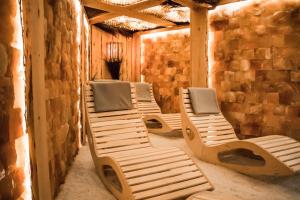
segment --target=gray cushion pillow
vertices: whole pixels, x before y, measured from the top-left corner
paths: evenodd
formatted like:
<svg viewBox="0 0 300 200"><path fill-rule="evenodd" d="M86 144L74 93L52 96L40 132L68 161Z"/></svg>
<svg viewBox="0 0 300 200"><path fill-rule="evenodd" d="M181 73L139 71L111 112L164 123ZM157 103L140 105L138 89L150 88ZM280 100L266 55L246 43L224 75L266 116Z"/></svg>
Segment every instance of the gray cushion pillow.
<svg viewBox="0 0 300 200"><path fill-rule="evenodd" d="M220 112L217 101L216 94L214 89L206 88L196 88L190 87L192 88L188 88L192 106L194 114L213 114L220 113Z"/></svg>
<svg viewBox="0 0 300 200"><path fill-rule="evenodd" d="M150 85L151 84L143 83L135 83L136 88L137 100L141 102L142 101L147 102L151 102Z"/></svg>
<svg viewBox="0 0 300 200"><path fill-rule="evenodd" d="M93 82L91 83L92 87L94 96L95 110L97 112L113 111L122 110L128 110L133 108L131 97L131 87L129 82Z"/></svg>

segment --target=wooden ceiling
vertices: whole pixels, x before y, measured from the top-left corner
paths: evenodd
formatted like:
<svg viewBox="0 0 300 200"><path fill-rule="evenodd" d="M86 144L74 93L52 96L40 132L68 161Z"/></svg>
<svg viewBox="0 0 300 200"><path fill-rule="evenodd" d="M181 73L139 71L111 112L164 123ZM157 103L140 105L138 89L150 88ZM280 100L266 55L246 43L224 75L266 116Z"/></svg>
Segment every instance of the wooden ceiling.
<svg viewBox="0 0 300 200"><path fill-rule="evenodd" d="M210 9L214 8L217 4L224 4L238 1L236 0L213 0L82 0L84 6L91 25L95 25L106 30L122 30L122 32L131 32L141 31L165 27L171 27L189 24L189 9L196 9L200 7L204 7Z"/></svg>

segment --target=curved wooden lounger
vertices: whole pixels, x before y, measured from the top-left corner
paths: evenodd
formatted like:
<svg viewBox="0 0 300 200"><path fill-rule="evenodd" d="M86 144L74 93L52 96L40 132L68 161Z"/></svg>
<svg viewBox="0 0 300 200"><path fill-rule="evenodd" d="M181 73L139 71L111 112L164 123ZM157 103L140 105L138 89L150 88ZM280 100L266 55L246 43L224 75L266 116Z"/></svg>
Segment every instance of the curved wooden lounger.
<svg viewBox="0 0 300 200"><path fill-rule="evenodd" d="M139 112L141 113L144 120L146 124L155 121L160 123L162 125L159 127L147 127L150 132L160 134L158 133L163 133L182 130L181 129L181 117L180 113L178 113L162 114L160 107L157 104L154 97L153 92L152 86L151 84L150 90L151 98L151 102L138 101L137 104Z"/></svg>
<svg viewBox="0 0 300 200"><path fill-rule="evenodd" d="M189 157L185 152L174 147L158 148L152 147L149 141L147 130L136 108L135 92L132 86L132 93L134 109L130 110L103 112L95 113L93 93L90 86L85 86L85 95L88 129L88 138L90 149L97 172L104 184L113 194L118 199L124 200L139 199L156 199L158 200L171 199L188 196L200 191L209 190L213 189L212 185L194 162Z"/></svg>
<svg viewBox="0 0 300 200"><path fill-rule="evenodd" d="M286 176L300 171L300 143L294 139L284 136L277 135L265 136L251 139L241 140L238 139L230 123L226 120L222 114L195 115L193 112L188 90L186 89L181 89L180 94L180 108L181 106L183 133L184 137L189 146L196 155L202 160L224 166L246 174L259 175L267 175ZM236 163L237 159L229 159L238 151L247 151L248 160L245 160L245 154L241 157L240 161L247 161L243 163ZM250 161L249 153L253 153Z"/></svg>

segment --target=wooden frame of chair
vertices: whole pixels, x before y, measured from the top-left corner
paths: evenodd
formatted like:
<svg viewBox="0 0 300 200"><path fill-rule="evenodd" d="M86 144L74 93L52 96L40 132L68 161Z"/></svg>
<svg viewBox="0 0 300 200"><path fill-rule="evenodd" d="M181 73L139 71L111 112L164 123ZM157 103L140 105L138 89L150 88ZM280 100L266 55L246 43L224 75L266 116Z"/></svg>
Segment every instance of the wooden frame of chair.
<svg viewBox="0 0 300 200"><path fill-rule="evenodd" d="M163 114L154 97L152 86L150 83L151 87L150 88L151 102L144 102L146 101L137 102L138 109L142 116L146 124L152 121L156 121L160 123L162 127L155 128L151 127L147 127L150 132L159 134L164 133L175 131L180 131L181 129L181 117L180 113L177 113Z"/></svg>
<svg viewBox="0 0 300 200"><path fill-rule="evenodd" d="M182 117L182 126L184 138L194 153L202 160L224 166L246 174L257 175L267 175L286 176L300 171L300 143L293 139L285 136L277 135L266 136L243 140L239 140L235 134L234 130L230 123L225 119L222 113L217 114L199 115L194 114L193 111L189 95L188 89L180 89L180 105ZM219 156L225 153L240 149L250 151L256 156L258 156L264 160L264 164L257 166L242 165L235 163L223 162Z"/></svg>
<svg viewBox="0 0 300 200"><path fill-rule="evenodd" d="M85 88L85 99L88 133L88 138L90 149L97 173L105 185L113 194L118 199L126 200L135 199L153 199L162 200L188 196L201 191L213 189L212 185L198 167L185 152L173 147L153 148L149 140L147 130L138 112L136 103L135 90L133 86L131 92L134 109L129 110L102 112L95 113L93 92L89 84Z"/></svg>

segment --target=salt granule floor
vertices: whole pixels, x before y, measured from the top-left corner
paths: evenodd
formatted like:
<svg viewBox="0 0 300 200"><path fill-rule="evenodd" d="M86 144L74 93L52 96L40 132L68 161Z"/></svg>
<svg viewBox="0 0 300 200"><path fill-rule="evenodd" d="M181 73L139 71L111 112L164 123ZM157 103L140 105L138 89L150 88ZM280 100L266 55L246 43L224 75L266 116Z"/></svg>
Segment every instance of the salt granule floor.
<svg viewBox="0 0 300 200"><path fill-rule="evenodd" d="M241 174L223 167L207 163L195 158L191 151L185 143L183 138L178 136L177 137L163 136L156 135L149 133L150 140L154 146L176 146L184 150L193 157L196 162L207 176L214 186L215 188L214 192L221 195L224 194L234 196L242 200L300 200L300 174L288 177L253 177ZM90 154L88 145L81 148L66 178L65 184L62 185L56 200L91 200L95 199L102 200L116 200L105 187L96 174L92 158Z"/></svg>

